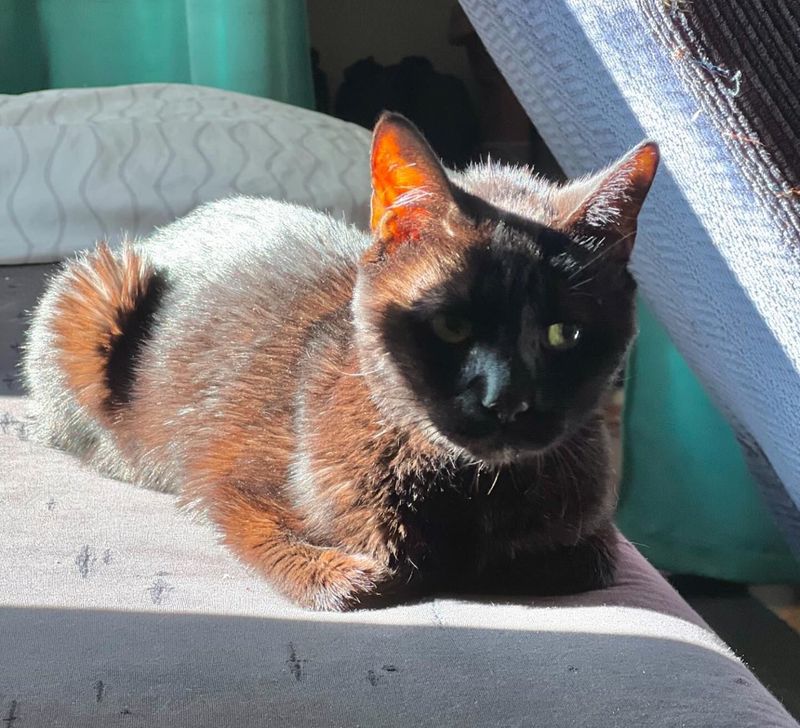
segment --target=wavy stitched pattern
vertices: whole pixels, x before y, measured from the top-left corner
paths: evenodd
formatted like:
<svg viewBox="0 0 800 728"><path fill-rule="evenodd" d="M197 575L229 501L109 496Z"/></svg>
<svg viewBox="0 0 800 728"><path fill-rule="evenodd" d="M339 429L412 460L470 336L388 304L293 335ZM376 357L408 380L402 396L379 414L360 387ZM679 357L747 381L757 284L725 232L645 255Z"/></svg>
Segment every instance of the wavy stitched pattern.
<svg viewBox="0 0 800 728"><path fill-rule="evenodd" d="M369 133L354 125L275 101L203 87L167 84L148 84L108 88L56 90L0 98L0 264L54 261L93 244L98 239L118 240L123 229L141 237L205 202L236 194L274 197L326 210L360 225L366 225L369 200Z"/></svg>

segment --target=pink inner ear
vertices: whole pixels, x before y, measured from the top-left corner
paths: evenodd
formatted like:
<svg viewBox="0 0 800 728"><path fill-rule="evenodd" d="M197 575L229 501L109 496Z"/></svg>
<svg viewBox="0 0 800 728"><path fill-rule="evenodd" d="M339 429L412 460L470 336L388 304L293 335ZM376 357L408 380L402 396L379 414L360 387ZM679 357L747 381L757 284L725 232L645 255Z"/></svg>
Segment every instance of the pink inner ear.
<svg viewBox="0 0 800 728"><path fill-rule="evenodd" d="M389 129L376 136L372 157L372 183L373 187L371 228L376 229L389 208L393 208L393 215L400 215L406 206L401 205L395 206L400 196L425 185L427 180L424 170L409 160L402 152L401 140L395 130Z"/></svg>
<svg viewBox="0 0 800 728"><path fill-rule="evenodd" d="M583 182L578 182L564 189L565 201L571 200L575 206L568 216L565 227L586 225L622 235L635 233L637 217L655 176L659 159L658 145L649 141L636 148L610 168Z"/></svg>
<svg viewBox="0 0 800 728"><path fill-rule="evenodd" d="M640 190L642 198L647 194L655 176L660 158L660 153L658 145L654 142L646 142L633 150L631 154L633 162L633 171L630 177L631 185Z"/></svg>
<svg viewBox="0 0 800 728"><path fill-rule="evenodd" d="M654 142L646 142L635 148L611 170L601 187L605 186L609 188L606 194L613 199L609 200L620 209L623 218L637 216L654 179L659 160L659 148Z"/></svg>
<svg viewBox="0 0 800 728"><path fill-rule="evenodd" d="M418 131L408 122L401 118L395 120L391 116L382 118L378 123L374 132L371 163L372 178L371 225L373 232L381 239L403 238L408 241L418 239L422 223L429 218L429 203L436 192L448 187L447 177L438 160Z"/></svg>

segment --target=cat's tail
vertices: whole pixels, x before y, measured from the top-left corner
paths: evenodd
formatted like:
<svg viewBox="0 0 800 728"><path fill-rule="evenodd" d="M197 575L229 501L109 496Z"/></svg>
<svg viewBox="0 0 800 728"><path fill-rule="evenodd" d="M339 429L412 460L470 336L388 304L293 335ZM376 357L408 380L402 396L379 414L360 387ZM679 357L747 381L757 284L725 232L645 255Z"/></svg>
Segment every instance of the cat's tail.
<svg viewBox="0 0 800 728"><path fill-rule="evenodd" d="M68 262L65 267L50 283L35 312L23 360L24 377L41 416L49 421L50 439L63 442L80 433L63 432L64 428L86 429L87 420L110 427L129 398L134 375L133 365L138 348L149 327L161 293L160 278L142 253L127 243L119 252L112 252L106 243L102 243L93 251Z"/></svg>

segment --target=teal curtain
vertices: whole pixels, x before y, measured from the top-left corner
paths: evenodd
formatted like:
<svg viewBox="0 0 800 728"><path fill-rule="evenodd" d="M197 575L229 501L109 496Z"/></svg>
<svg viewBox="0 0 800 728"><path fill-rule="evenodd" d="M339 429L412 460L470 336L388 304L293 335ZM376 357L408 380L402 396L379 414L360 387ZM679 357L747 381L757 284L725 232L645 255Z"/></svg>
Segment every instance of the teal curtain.
<svg viewBox="0 0 800 728"><path fill-rule="evenodd" d="M266 97L309 108L314 106L306 6L304 0L0 0L0 93L18 93L41 89L157 82L194 83Z"/></svg>
<svg viewBox="0 0 800 728"><path fill-rule="evenodd" d="M800 581L800 567L778 532L745 465L743 455L726 420L719 414L659 323L644 304L639 305L640 334L632 354L626 396L624 453L625 457L618 518L620 528L658 568L677 573L691 574L749 583Z"/></svg>

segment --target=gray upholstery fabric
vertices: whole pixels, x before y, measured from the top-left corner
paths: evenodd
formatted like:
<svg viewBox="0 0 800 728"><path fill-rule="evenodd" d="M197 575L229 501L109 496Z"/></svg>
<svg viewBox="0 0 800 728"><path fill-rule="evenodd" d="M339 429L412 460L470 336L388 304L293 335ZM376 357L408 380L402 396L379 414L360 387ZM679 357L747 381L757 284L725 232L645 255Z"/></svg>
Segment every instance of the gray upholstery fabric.
<svg viewBox="0 0 800 728"><path fill-rule="evenodd" d="M219 545L209 525L176 509L173 497L102 478L64 455L30 441L26 398L9 394L0 397L0 564L0 719L11 728L174 726L241 728L252 726L585 726L788 727L798 725L629 543L624 544L618 584L609 589L566 598L498 603L489 597L441 598L342 615L308 613L288 604ZM34 302L48 267L0 268L0 382L8 373L22 329L21 310Z"/></svg>
<svg viewBox="0 0 800 728"><path fill-rule="evenodd" d="M708 50L681 43L680 35L665 33L670 23L689 24L695 3L678 0L608 0L602 3L568 0L541 3L530 0L460 0L499 67L561 165L570 176L585 173L609 161L647 136L659 141L664 162L640 218L643 235L639 236L633 263L641 291L718 405L739 425L756 473L791 544L800 555L800 338L800 245L797 214L789 225L786 208L797 208L795 194L773 180L780 176L759 142L746 134L729 106L737 84L747 85L747 75L736 77L732 69L714 69ZM790 102L778 97L771 99L775 106ZM742 160L750 158L760 174Z"/></svg>
<svg viewBox="0 0 800 728"><path fill-rule="evenodd" d="M718 652L680 638L628 635L629 625L640 623L639 615L616 612L625 633L614 633L598 619L601 607L579 613L555 610L561 619L543 631L537 624L539 613L528 609L526 629L510 628L496 609L476 607L478 619L494 623L463 625L406 622L400 614L387 615L388 625L359 617L350 622L277 616L257 619L230 615L129 613L120 611L7 609L0 612L5 656L0 669L3 718L14 708L20 726L49 727L75 725L84 727L173 726L244 728L251 726L469 726L616 727L682 726L766 728L795 725L741 664Z"/></svg>

